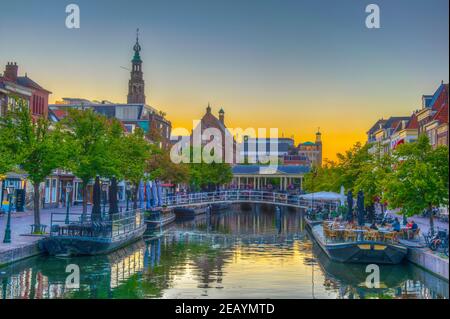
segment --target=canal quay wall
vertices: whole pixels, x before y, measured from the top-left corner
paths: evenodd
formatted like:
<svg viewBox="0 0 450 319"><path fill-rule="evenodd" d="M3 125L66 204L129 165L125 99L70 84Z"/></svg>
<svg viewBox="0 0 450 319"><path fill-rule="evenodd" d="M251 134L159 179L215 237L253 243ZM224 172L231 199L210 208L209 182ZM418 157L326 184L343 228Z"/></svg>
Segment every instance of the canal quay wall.
<svg viewBox="0 0 450 319"><path fill-rule="evenodd" d="M427 249L421 248L408 248L407 260L416 265L430 272L439 277L448 281L449 279L449 260L443 258L432 252Z"/></svg>
<svg viewBox="0 0 450 319"><path fill-rule="evenodd" d="M27 244L17 245L19 246L5 248L0 245L0 267L22 260L28 258L39 255L43 253L39 246L39 240L34 241Z"/></svg>
<svg viewBox="0 0 450 319"><path fill-rule="evenodd" d="M13 263L21 260L41 254L42 252L39 247L39 241L45 236L35 235L31 235L31 229L30 225L34 224L34 215L33 211L13 213L11 216L11 243L3 243L3 240L5 233L7 218L6 214L0 215L0 266ZM41 223L48 226L50 224L51 216L51 212L62 210L48 209L41 209Z"/></svg>

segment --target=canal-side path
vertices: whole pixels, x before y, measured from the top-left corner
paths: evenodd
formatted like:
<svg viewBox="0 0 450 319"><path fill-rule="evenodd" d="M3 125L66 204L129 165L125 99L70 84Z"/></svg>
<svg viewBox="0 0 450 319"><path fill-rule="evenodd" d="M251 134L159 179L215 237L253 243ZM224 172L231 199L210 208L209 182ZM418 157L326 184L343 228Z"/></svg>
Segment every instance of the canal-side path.
<svg viewBox="0 0 450 319"><path fill-rule="evenodd" d="M449 280L449 258L441 252L435 252L425 246L425 242L422 234L427 234L430 228L429 219L428 217L415 216L407 219L409 220L414 220L418 225L421 231L420 236L420 241L417 246L420 246L420 248L409 247L408 252L407 259L416 265L444 279ZM434 229L445 230L449 231L449 222L443 222L435 218L434 221ZM403 217L395 211L388 212L393 216L398 217L401 222Z"/></svg>
<svg viewBox="0 0 450 319"><path fill-rule="evenodd" d="M40 254L41 252L38 246L38 241L45 236L39 236L31 235L31 225L34 224L34 218L33 211L25 211L27 212L12 213L11 218L11 243L5 244L3 242L7 220L7 214L0 214L0 266L14 262ZM62 213L66 212L65 208L54 208L52 209L41 209L41 224L47 225L47 233L50 223L51 213L55 212ZM81 212L82 207L72 207L70 212Z"/></svg>

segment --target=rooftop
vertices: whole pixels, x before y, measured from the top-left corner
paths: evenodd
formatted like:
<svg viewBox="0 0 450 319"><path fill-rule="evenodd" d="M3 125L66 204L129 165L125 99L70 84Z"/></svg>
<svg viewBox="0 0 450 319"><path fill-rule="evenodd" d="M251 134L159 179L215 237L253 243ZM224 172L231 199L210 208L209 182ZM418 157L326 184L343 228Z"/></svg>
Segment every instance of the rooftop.
<svg viewBox="0 0 450 319"><path fill-rule="evenodd" d="M44 91L50 93L52 93L51 92L45 89L37 83L31 79L27 76L22 76L24 77L17 77L16 83L23 86L37 90Z"/></svg>

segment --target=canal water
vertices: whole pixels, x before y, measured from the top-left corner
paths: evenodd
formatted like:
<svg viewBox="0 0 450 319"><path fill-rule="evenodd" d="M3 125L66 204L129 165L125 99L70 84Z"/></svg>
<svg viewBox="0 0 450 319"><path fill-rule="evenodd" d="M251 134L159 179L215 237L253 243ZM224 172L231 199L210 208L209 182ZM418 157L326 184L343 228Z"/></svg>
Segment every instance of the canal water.
<svg viewBox="0 0 450 319"><path fill-rule="evenodd" d="M409 263L392 266L380 266L380 288L368 288L366 284L366 265L332 263L310 238L300 212L286 209L277 212L273 208L257 205L246 210L236 207L217 213L199 216L194 220L177 222L164 229L147 234L146 238L127 247L105 256L65 258L42 256L31 258L0 269L0 298L335 298L449 298L449 284ZM77 272L79 268L79 286L71 280Z"/></svg>

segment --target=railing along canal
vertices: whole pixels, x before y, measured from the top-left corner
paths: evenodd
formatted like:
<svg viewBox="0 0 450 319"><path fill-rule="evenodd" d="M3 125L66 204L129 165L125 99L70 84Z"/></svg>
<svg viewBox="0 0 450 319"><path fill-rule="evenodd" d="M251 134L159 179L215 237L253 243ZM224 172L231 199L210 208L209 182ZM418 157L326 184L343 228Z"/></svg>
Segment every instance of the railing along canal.
<svg viewBox="0 0 450 319"><path fill-rule="evenodd" d="M139 228L145 224L144 211L140 209L116 213L110 216L104 216L101 218L93 220L91 214L71 213L68 215L65 213L51 213L51 221L50 236L79 237L85 237L109 240L114 240Z"/></svg>

